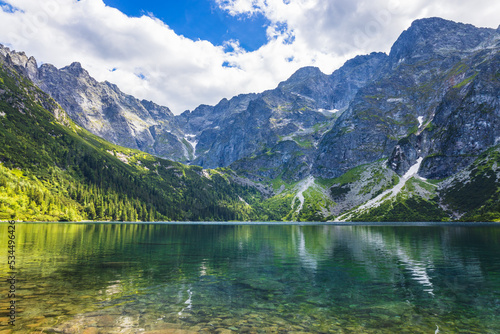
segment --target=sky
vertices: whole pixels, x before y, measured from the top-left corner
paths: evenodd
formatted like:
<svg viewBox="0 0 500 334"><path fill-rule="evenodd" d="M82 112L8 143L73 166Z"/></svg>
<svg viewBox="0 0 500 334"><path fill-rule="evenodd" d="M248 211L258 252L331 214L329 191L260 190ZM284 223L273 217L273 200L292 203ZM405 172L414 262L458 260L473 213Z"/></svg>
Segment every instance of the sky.
<svg viewBox="0 0 500 334"><path fill-rule="evenodd" d="M140 0L0 0L0 43L13 49L35 57L39 64L50 63L60 68L77 61L97 80L115 83L126 93L167 106L176 114L203 104L213 105L222 99L243 93L258 92L273 88L303 66L316 66L329 75L347 60L357 55L378 51L387 52L400 34L416 19L435 16L483 27L497 28L500 23L500 2L488 0L217 0Z"/></svg>

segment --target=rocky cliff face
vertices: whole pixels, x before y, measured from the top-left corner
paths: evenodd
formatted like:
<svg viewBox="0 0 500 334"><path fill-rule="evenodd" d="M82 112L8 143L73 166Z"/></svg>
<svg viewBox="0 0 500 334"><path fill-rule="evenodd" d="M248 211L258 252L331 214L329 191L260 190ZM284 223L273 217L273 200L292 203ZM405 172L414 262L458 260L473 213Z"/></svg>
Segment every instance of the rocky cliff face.
<svg viewBox="0 0 500 334"><path fill-rule="evenodd" d="M74 63L69 66L59 69L47 64L42 65L32 80L43 90L51 95L68 113L76 122L93 133L113 143L132 148L175 160L185 161L188 157L187 150L182 140L182 132L176 124L175 118L169 109L149 101L139 100L120 91L118 87L108 82L99 83L88 74L79 63Z"/></svg>
<svg viewBox="0 0 500 334"><path fill-rule="evenodd" d="M200 124L202 119L206 122L207 118L199 117L202 112L220 117L213 120L209 128L198 127L196 154L197 158L194 163L207 167L230 166L244 173L248 176L258 179L271 175L278 176L282 173L286 180L298 180L310 174L316 148L324 133L330 129L334 122L344 111L357 91L378 74L381 65L387 58L386 54L375 53L370 55L358 57L350 61L331 75L324 74L318 68L310 67L302 68L275 89L256 94L238 96L228 101L224 100L214 108L203 106L190 113L181 115L187 124L191 123ZM287 156L302 157L298 159L282 159L282 164L272 164L276 170L269 175L269 157L274 154Z"/></svg>
<svg viewBox="0 0 500 334"><path fill-rule="evenodd" d="M498 80L494 78L498 70L498 31L491 29L481 29L440 19L423 19L415 22L395 43L380 75L368 85L358 91L347 110L324 137L320 143L314 169L316 175L328 178L340 176L348 170L360 164L373 162L381 158L390 157L390 166L402 176L419 157L425 158L421 173L428 177L439 178L449 176L466 165L484 149L495 144L499 129L496 125L500 116L498 106ZM488 116L479 110L490 110Z"/></svg>
<svg viewBox="0 0 500 334"><path fill-rule="evenodd" d="M33 57L28 58L25 54L12 51L0 45L0 52L10 60L24 74L59 103L73 120L91 132L115 144L140 150L177 161L186 161L190 160L191 145L184 140L183 132L177 124L176 118L167 107L160 106L150 101L136 99L132 96L125 94L114 84L107 82L98 82L77 62L59 70L48 63L38 67L36 61Z"/></svg>

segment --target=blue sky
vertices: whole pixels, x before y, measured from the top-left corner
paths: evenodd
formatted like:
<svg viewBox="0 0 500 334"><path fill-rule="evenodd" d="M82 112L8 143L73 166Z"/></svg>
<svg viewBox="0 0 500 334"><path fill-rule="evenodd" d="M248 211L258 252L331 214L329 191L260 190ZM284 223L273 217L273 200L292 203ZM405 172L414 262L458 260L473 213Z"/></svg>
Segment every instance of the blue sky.
<svg viewBox="0 0 500 334"><path fill-rule="evenodd" d="M244 93L259 92L274 88L300 68L306 66L316 66L329 75L351 57L376 51L388 52L396 39L416 19L435 16L484 27L497 28L500 23L500 1L482 0L203 0L156 1L104 0L0 0L0 43L36 58L39 63L50 63L60 68L77 61L97 80L115 83L126 93L167 106L176 114L203 104L217 104L221 99Z"/></svg>
<svg viewBox="0 0 500 334"><path fill-rule="evenodd" d="M103 0L107 5L118 9L129 16L153 15L163 21L178 34L194 40L200 39L209 41L216 45L223 45L226 40L238 40L241 47L248 51L254 51L267 43L266 29L270 25L270 21L262 14L247 16L241 15L237 17L230 15L227 11L223 10L212 0L200 0L162 1L144 0L140 1L124 0Z"/></svg>

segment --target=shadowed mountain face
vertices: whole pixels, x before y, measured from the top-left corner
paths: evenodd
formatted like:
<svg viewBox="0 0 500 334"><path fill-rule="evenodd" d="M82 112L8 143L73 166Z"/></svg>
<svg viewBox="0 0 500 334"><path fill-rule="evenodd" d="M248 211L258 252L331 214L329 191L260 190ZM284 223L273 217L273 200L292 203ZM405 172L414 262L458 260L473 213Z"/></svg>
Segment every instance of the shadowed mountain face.
<svg viewBox="0 0 500 334"><path fill-rule="evenodd" d="M272 149L295 147L289 154L306 154L307 166L312 165L314 148L324 133L331 128L333 122L347 107L359 89L377 75L383 63L388 59L387 55L379 53L354 58L331 75L325 75L317 67L302 68L275 89L256 94L246 94L223 100L215 106L202 105L191 112L187 111L176 117L168 109L148 101L141 101L120 91L117 86L107 82L99 83L77 62L59 70L47 63L38 68L35 59L26 57L23 53L12 52L6 48L1 48L2 52L12 58L14 62L25 71L27 76L43 90L51 95L67 112L74 121L93 133L113 143L132 148L136 148L155 155L183 162L189 162L208 168L225 167L241 159L254 158ZM292 143L282 145L286 140ZM260 163L258 158L254 164ZM302 173L293 176L300 177Z"/></svg>
<svg viewBox="0 0 500 334"><path fill-rule="evenodd" d="M496 143L495 138L499 137L500 128L496 126L499 120L498 95L499 87L498 73L499 57L499 32L492 29L481 29L440 19L427 19L414 22L410 28L401 35L392 48L384 67L376 78L360 90L351 102L348 109L337 121L332 130L324 136L319 146L313 173L325 177L336 177L355 166L389 157L393 169L401 175L420 157L425 158L421 173L427 177L438 178L449 176L468 163L481 152Z"/></svg>
<svg viewBox="0 0 500 334"><path fill-rule="evenodd" d="M387 181L391 179L390 172L402 176L418 163L418 175L430 179L441 179L456 175L470 166L483 153L500 142L500 29L486 29L436 18L416 20L395 42L389 54L375 53L351 59L329 76L313 66L302 68L274 89L254 94L245 94L222 100L215 106L201 105L194 110L175 116L165 107L124 94L114 84L96 82L77 62L59 70L47 63L38 68L35 59L0 46L0 53L9 59L39 87L53 97L79 125L113 143L142 150L157 156L208 168L229 167L242 176L258 181L282 180L291 184L308 178L335 179L362 165L380 166L388 170L381 173ZM364 191L367 200L378 191ZM343 199L331 195L337 205Z"/></svg>

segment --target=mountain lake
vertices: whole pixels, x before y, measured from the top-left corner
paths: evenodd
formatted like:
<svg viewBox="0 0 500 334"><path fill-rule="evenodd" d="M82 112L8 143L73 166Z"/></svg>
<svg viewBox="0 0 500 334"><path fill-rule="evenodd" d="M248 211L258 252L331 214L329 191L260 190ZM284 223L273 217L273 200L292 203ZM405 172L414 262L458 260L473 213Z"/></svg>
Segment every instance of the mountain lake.
<svg viewBox="0 0 500 334"><path fill-rule="evenodd" d="M0 264L0 333L246 333L500 333L500 224L392 223L343 224L213 223L1 223L0 228L2 260ZM16 261L10 269L8 259Z"/></svg>

